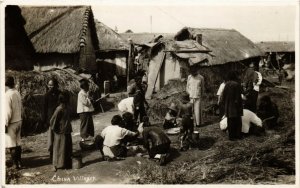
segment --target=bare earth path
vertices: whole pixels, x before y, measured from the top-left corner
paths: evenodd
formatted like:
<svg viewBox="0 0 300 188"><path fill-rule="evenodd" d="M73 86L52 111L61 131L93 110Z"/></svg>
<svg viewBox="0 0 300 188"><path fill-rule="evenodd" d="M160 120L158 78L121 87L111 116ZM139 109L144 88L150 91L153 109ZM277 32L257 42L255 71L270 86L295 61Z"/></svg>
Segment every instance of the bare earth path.
<svg viewBox="0 0 300 188"><path fill-rule="evenodd" d="M23 138L23 154L22 156L24 165L28 168L20 170L21 176L18 183L25 184L42 184L46 183L55 184L59 184L63 183L70 184L120 184L129 183L129 177L124 177L123 173L120 176L120 172L124 172L130 167L138 166L142 164L157 165L155 162L142 157L132 156L127 157L125 160L111 162L105 161L101 161L99 151L88 151L82 152L84 166L80 169L60 170L53 172L51 163L48 156L47 148L47 132L39 135ZM109 124L113 115L118 114L117 110L111 112L101 113L94 115L95 130L95 134L100 134L103 128ZM205 155L211 150L201 151L192 150L182 153L177 152L175 158L170 163L181 160L192 160ZM80 120L75 120L72 122L73 130L72 136L73 140L73 152L80 150L78 143L80 139L79 132L79 128ZM171 140L176 140L177 136L171 136Z"/></svg>

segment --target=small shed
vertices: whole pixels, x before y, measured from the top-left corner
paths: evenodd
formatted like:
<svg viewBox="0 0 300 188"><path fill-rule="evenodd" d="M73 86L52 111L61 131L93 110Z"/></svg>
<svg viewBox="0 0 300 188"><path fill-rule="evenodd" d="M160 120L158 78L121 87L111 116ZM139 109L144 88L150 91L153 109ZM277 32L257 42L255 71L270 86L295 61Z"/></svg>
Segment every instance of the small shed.
<svg viewBox="0 0 300 188"><path fill-rule="evenodd" d="M22 14L26 21L25 27L27 34L33 45L36 52L34 60L34 70L42 71L54 68L59 68L70 67L80 72L92 73L96 71L96 57L95 52L98 48L98 42L92 10L90 6L42 6L44 7L36 6L21 6Z"/></svg>
<svg viewBox="0 0 300 188"><path fill-rule="evenodd" d="M7 5L5 8L5 70L33 70L33 62L32 58L34 53L34 49L32 44L28 37L26 32L24 26L26 22L21 13L20 7L13 5Z"/></svg>
<svg viewBox="0 0 300 188"><path fill-rule="evenodd" d="M221 29L193 28L185 27L178 32L172 39L167 40L162 37L154 40L155 42L144 44L144 46L148 46L149 65L148 72L148 90L145 97L150 98L153 92L157 91L166 84L169 80L177 78L187 78L189 72L190 66L195 66L199 67L199 72L204 76L207 90L215 93L215 91L225 75L223 74L231 70L236 70L242 73L250 62L255 62L257 66L261 56L263 55L262 51L251 41L234 29Z"/></svg>

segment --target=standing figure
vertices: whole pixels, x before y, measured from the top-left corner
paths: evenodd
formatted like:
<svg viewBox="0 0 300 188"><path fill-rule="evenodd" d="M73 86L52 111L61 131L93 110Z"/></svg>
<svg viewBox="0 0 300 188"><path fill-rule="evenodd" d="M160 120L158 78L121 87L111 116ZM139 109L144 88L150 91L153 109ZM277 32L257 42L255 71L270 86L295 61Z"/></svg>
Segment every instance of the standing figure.
<svg viewBox="0 0 300 188"><path fill-rule="evenodd" d="M60 104L56 109L50 121L50 127L53 132L54 136L53 143L53 159L52 163L55 171L58 169L65 168L67 169L72 167L72 139L71 135L72 129L70 117L69 100L69 96L66 92L62 92L59 96L59 100Z"/></svg>
<svg viewBox="0 0 300 188"><path fill-rule="evenodd" d="M181 99L182 104L179 107L179 112L178 114L179 118L182 118L181 123L179 123L180 127L180 150L184 151L190 148L194 143L192 137L192 135L194 131L192 109L193 107L191 103L189 103L189 96L188 94L184 94Z"/></svg>
<svg viewBox="0 0 300 188"><path fill-rule="evenodd" d="M191 67L191 75L188 76L186 90L193 104L193 108L196 122L196 127L198 127L203 124L202 105L202 101L201 97L203 96L204 90L204 79L197 71L195 67Z"/></svg>
<svg viewBox="0 0 300 188"><path fill-rule="evenodd" d="M53 144L53 133L50 127L50 120L56 108L59 104L59 100L58 99L61 92L59 89L58 82L55 78L51 78L48 82L47 87L48 91L46 92L45 97L43 119L45 125L48 129L48 143L47 141L48 146L49 147L47 147L50 154L50 159L52 162Z"/></svg>
<svg viewBox="0 0 300 188"><path fill-rule="evenodd" d="M21 157L21 151L22 153L21 144L21 134L22 118L21 113L22 115L22 105L21 96L19 92L13 87L15 87L14 78L10 76L7 76L5 82L6 89L5 96L6 110L5 135L6 148L10 150L12 162L13 162L13 168L18 169L22 168Z"/></svg>
<svg viewBox="0 0 300 188"><path fill-rule="evenodd" d="M258 75L255 71L254 63L250 63L249 67L246 71L243 80L244 91L246 99L245 104L245 108L255 113L256 111L256 105L258 93L255 89L254 91L254 84L259 80Z"/></svg>
<svg viewBox="0 0 300 188"><path fill-rule="evenodd" d="M226 82L225 79L224 79L220 86L219 87L219 88L216 95L218 96L218 102L217 102L219 109L219 116L221 120L224 115L224 104L221 103L221 100L222 96L225 86Z"/></svg>
<svg viewBox="0 0 300 188"><path fill-rule="evenodd" d="M227 117L227 121L229 136L229 140L241 139L242 121L241 117L243 114L242 96L241 98L242 91L242 88L238 80L237 73L234 71L230 71L228 74L228 80L225 86L223 93L222 102L224 105L224 110L225 116Z"/></svg>
<svg viewBox="0 0 300 188"><path fill-rule="evenodd" d="M88 80L84 79L83 78L80 82L80 85L81 89L79 93L78 94L77 109L77 113L79 114L81 122L80 127L80 135L82 139L82 141L84 141L90 136L94 137L94 125L93 121L92 114L94 110L92 102L92 98L90 97L89 90L89 85Z"/></svg>
<svg viewBox="0 0 300 188"><path fill-rule="evenodd" d="M141 123L143 118L146 114L145 104L147 109L149 108L149 106L145 98L145 88L142 84L142 80L141 77L139 77L135 80L137 80L136 85L136 90L133 101L134 105L134 117L136 121L137 121L139 117L140 121Z"/></svg>

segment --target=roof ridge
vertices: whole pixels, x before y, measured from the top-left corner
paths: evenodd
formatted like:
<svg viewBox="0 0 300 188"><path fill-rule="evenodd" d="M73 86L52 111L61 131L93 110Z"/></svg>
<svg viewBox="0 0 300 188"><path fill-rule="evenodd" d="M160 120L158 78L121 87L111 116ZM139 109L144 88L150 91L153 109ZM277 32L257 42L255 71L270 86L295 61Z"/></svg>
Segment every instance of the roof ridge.
<svg viewBox="0 0 300 188"><path fill-rule="evenodd" d="M78 41L80 41L79 45L80 47L84 47L86 44L86 34L88 26L90 14L91 14L91 7L89 6L84 6L79 8L83 8L86 7L86 8L85 12L83 16L82 26L79 39L81 39Z"/></svg>
<svg viewBox="0 0 300 188"><path fill-rule="evenodd" d="M191 27L187 27L187 29L203 30L212 30L227 31L236 31L238 30L231 28L233 29L219 28L207 28L205 27L201 28Z"/></svg>

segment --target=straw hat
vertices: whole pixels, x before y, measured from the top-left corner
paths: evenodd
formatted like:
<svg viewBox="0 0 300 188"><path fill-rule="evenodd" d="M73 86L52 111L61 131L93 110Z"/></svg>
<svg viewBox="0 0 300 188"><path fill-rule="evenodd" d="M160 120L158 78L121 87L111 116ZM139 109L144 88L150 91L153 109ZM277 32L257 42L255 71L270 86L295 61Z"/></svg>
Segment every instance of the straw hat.
<svg viewBox="0 0 300 188"><path fill-rule="evenodd" d="M171 105L167 108L172 110L176 112L177 112L177 107L175 103L171 103Z"/></svg>

